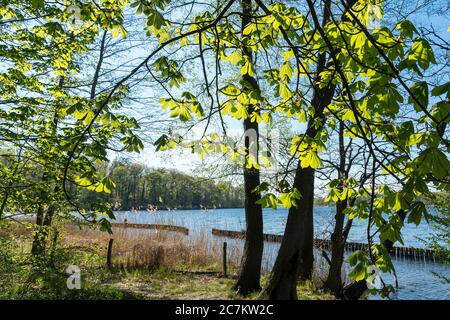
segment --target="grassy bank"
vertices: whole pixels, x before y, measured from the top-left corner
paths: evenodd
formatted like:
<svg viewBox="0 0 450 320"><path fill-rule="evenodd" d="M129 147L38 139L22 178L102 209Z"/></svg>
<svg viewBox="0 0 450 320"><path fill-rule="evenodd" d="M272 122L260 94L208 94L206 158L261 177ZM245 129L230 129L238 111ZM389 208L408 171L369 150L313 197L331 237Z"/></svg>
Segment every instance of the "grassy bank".
<svg viewBox="0 0 450 320"><path fill-rule="evenodd" d="M25 223L0 224L0 299L244 299L235 294L232 289L239 259L240 253L232 244L229 249L228 277L222 276L221 249L218 243L210 242L203 236L191 237L171 232L150 230L114 229L111 267L107 268L107 249L110 235L93 229L79 228L67 223L58 223L49 233L45 254L34 256L30 254L33 236L33 224ZM298 287L299 299L331 299L332 297L319 291L312 282ZM70 266L80 269L80 289L69 290L66 284L70 275L66 270ZM245 298L250 299L256 298L256 294ZM268 280L264 276L263 283Z"/></svg>

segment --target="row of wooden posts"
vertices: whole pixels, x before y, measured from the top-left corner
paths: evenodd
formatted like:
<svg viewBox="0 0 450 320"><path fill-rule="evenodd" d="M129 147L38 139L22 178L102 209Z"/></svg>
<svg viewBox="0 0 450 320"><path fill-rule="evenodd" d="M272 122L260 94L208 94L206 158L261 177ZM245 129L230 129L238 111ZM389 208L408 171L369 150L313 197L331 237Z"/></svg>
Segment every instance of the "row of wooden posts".
<svg viewBox="0 0 450 320"><path fill-rule="evenodd" d="M393 246L391 253L392 256L408 258L409 259L414 259L435 260L435 250L426 248L403 247L399 246ZM245 239L245 231L236 231L216 229L212 228L212 234L216 236L229 237L227 238ZM348 242L348 240L345 244L345 250L349 251L364 250L368 250L370 246L366 243L354 242ZM314 245L319 248L325 250L330 249L332 244L331 240L325 239L314 239ZM282 242L283 236L281 235L268 234L264 234L264 240L270 242Z"/></svg>
<svg viewBox="0 0 450 320"><path fill-rule="evenodd" d="M148 229L161 230L178 232L187 235L189 234L189 230L188 228L179 226L162 224L144 224L130 223L124 222L126 223L114 223L113 222L112 227L123 228Z"/></svg>

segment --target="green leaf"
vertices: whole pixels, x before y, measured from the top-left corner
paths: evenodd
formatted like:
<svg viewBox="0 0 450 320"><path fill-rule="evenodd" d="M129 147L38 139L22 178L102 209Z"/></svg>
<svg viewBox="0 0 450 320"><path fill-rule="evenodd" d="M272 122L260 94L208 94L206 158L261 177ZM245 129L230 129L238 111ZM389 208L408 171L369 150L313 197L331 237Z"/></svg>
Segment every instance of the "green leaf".
<svg viewBox="0 0 450 320"><path fill-rule="evenodd" d="M282 193L279 198L279 202L283 207L287 208L291 208L292 206L297 207L297 200L301 199L301 195L299 191L295 188L293 188L293 190L289 192L285 193Z"/></svg>
<svg viewBox="0 0 450 320"><path fill-rule="evenodd" d="M112 30L112 37L115 38L119 37L120 35L122 38L126 38L127 34L128 34L125 28L121 25L115 25Z"/></svg>
<svg viewBox="0 0 450 320"><path fill-rule="evenodd" d="M44 3L44 0L31 0L31 4L34 9L38 9L42 7L43 7Z"/></svg>
<svg viewBox="0 0 450 320"><path fill-rule="evenodd" d="M434 96L439 96L445 94L447 95L447 98L450 98L450 82L447 82L447 83L437 86L431 91L431 94Z"/></svg>
<svg viewBox="0 0 450 320"><path fill-rule="evenodd" d="M157 30L161 29L165 24L166 26L166 22L162 14L156 10L151 10L151 11L147 18L147 24L148 26L152 26Z"/></svg>
<svg viewBox="0 0 450 320"><path fill-rule="evenodd" d="M278 200L275 195L274 195L271 193L267 193L258 200L257 203L262 205L262 207L267 208L271 208L276 209L278 204Z"/></svg>
<svg viewBox="0 0 450 320"><path fill-rule="evenodd" d="M404 20L397 23L397 29L401 30L402 37L403 36L408 37L412 39L414 33L418 34L417 30L413 24L413 23L408 20Z"/></svg>
<svg viewBox="0 0 450 320"><path fill-rule="evenodd" d="M243 35L246 36L248 36L257 31L257 29L258 29L256 24L254 23L250 23L252 24L248 24L243 31Z"/></svg>
<svg viewBox="0 0 450 320"><path fill-rule="evenodd" d="M295 53L294 52L291 48L286 51L281 53L282 57L283 55L284 61L287 61L295 57Z"/></svg>
<svg viewBox="0 0 450 320"><path fill-rule="evenodd" d="M417 82L412 85L410 89L412 94L413 95L415 99L411 96L409 97L408 102L413 104L415 108L416 111L420 112L423 108L427 108L429 100L428 99L428 85L426 82L422 81L423 82ZM415 100L416 99L420 102L420 106ZM420 108L421 104L422 108Z"/></svg>
<svg viewBox="0 0 450 320"><path fill-rule="evenodd" d="M413 202L410 208L410 213L408 217L408 223L413 223L417 225L419 225L421 221L422 217L427 215L427 212L426 207L424 203L420 201Z"/></svg>
<svg viewBox="0 0 450 320"><path fill-rule="evenodd" d="M311 149L307 149L305 152L304 151L300 157L301 165L302 168L312 167L310 168L316 169L321 165L321 161L317 154L317 152Z"/></svg>
<svg viewBox="0 0 450 320"><path fill-rule="evenodd" d="M354 123L356 123L356 120L354 112L350 109L347 109L345 113L342 116L342 120L344 121L348 121Z"/></svg>
<svg viewBox="0 0 450 320"><path fill-rule="evenodd" d="M364 33L361 31L351 36L350 43L354 48L358 49L363 48L366 43L367 43L367 39Z"/></svg>
<svg viewBox="0 0 450 320"><path fill-rule="evenodd" d="M397 213L393 213L389 217L388 223L383 224L380 228L380 241L383 241L388 240L394 242L398 241L399 242L403 245L403 240L401 234L401 230L403 226L403 220L401 219Z"/></svg>
<svg viewBox="0 0 450 320"><path fill-rule="evenodd" d="M140 152L143 148L143 144L140 138L138 137L134 134L130 134L130 135L123 138L121 140L124 145L126 150L129 152Z"/></svg>
<svg viewBox="0 0 450 320"><path fill-rule="evenodd" d="M442 179L448 176L450 171L450 162L447 157L442 151L437 148L432 147L427 149L423 151L419 157L417 158L417 162L419 166L420 171L425 174L431 172L433 176L439 179Z"/></svg>
<svg viewBox="0 0 450 320"><path fill-rule="evenodd" d="M234 51L225 59L229 61L234 65L240 64L242 60L242 56L239 50L236 50Z"/></svg>
<svg viewBox="0 0 450 320"><path fill-rule="evenodd" d="M289 61L287 61L280 67L279 71L280 77L283 81L288 82L292 76L293 72L293 70Z"/></svg>
<svg viewBox="0 0 450 320"><path fill-rule="evenodd" d="M417 62L422 69L426 69L428 68L430 63L436 63L435 57L432 49L429 43L425 40L420 38L412 45L411 51L409 55L409 60Z"/></svg>
<svg viewBox="0 0 450 320"><path fill-rule="evenodd" d="M260 185L253 190L252 191L257 193L261 193L266 191L269 190L270 185L269 184L268 182L262 182Z"/></svg>
<svg viewBox="0 0 450 320"><path fill-rule="evenodd" d="M356 265L356 266L348 275L348 276L356 281L360 281L365 279L367 274L366 266L364 264L360 263Z"/></svg>
<svg viewBox="0 0 450 320"><path fill-rule="evenodd" d="M253 63L247 58L245 58L245 61L240 71L241 75L246 75L253 76L255 75L255 71Z"/></svg>
<svg viewBox="0 0 450 320"><path fill-rule="evenodd" d="M336 188L331 188L330 191L326 197L324 201L327 202L333 201L336 202L340 200L341 195L338 189Z"/></svg>
<svg viewBox="0 0 450 320"><path fill-rule="evenodd" d="M395 192L395 197L393 198L393 202L392 209L396 211L398 211L405 208L406 207L406 203L404 200L403 196L401 192L397 192L396 194Z"/></svg>
<svg viewBox="0 0 450 320"><path fill-rule="evenodd" d="M110 234L113 234L112 230L112 226L110 221L105 218L103 218L99 220L100 231L107 232Z"/></svg>
<svg viewBox="0 0 450 320"><path fill-rule="evenodd" d="M102 192L110 194L112 189L115 187L115 183L109 178L105 177L107 178L101 179L103 180L94 185L95 186L94 191L100 193Z"/></svg>
<svg viewBox="0 0 450 320"><path fill-rule="evenodd" d="M158 138L154 143L154 144L157 148L156 147L156 151L165 150L169 140L168 136L165 134L164 134Z"/></svg>
<svg viewBox="0 0 450 320"><path fill-rule="evenodd" d="M278 85L279 89L279 96L286 100L290 99L292 97L292 93L289 87L285 83L281 83Z"/></svg>

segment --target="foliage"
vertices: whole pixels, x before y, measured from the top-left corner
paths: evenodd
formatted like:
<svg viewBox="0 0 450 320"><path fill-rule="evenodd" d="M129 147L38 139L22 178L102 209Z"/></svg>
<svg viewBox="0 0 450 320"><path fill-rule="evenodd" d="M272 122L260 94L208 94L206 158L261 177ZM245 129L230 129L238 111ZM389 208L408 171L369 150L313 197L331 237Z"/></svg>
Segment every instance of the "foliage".
<svg viewBox="0 0 450 320"><path fill-rule="evenodd" d="M81 290L67 290L67 283L68 274L64 271L68 265L89 266L83 270L84 277L104 277L108 272L99 267L103 262L98 245L90 248L85 248L78 246L64 246L58 243L53 243L51 248L45 255L37 256L32 255L28 249L29 245L32 226L23 227L9 224L0 223L0 285L2 289L0 293L0 299L127 299L136 298L136 296L126 292L104 288L99 288L93 283L87 280L83 281ZM63 236L63 230L60 226L52 230L59 230L61 239Z"/></svg>
<svg viewBox="0 0 450 320"><path fill-rule="evenodd" d="M363 146L364 158L357 169L352 169L345 181L330 180L327 201L347 201L357 204L346 209L346 213L365 221L369 226L368 239L370 251L363 254L355 253L351 258L356 269L351 273L355 280L363 280L369 277L367 269L374 265L386 272L393 272L393 266L382 244L388 241L403 243L401 232L405 222L419 224L428 213L420 197L428 195L431 187L448 191L450 165L445 127L448 122L448 83L431 87L424 76L437 61L431 43L407 20L398 21L394 29L383 24L383 5L381 1L361 0L353 2L351 8L330 1L330 18L320 22L320 13L311 1L307 1L309 11L277 1L266 6L263 1L254 1L255 14L242 33L232 16L225 19L211 11L205 11L197 15L183 38L183 30L178 40L181 48L190 43L213 50L218 71L226 64L232 74L256 77L260 86L267 89L260 92L237 76L222 76L221 72L216 71L215 77L221 80L218 87L213 87L206 81L205 86L217 92L209 108L218 110L219 116L270 124L274 116L283 117L306 124L306 129L291 140L289 152L302 169L322 170L321 154L327 153L326 144L332 142L337 122L343 123L345 140L353 139ZM252 190L267 192L259 202L266 207L275 207L280 204L288 208L295 207L300 196L285 175L281 182ZM176 111L170 115L181 119L200 122L204 112L196 114L197 103L206 92L196 94L195 104L185 103L181 112L175 96L162 100L163 107ZM227 146L216 148L218 140L204 134L198 154L203 155L221 153L236 161L239 148ZM157 143L158 149L192 146L165 134ZM249 60L242 44L258 58L259 64L255 65ZM330 102L313 103L315 97L331 96ZM208 55L201 52L199 59L202 64L208 59ZM183 73L172 73L174 81L182 79ZM249 165L259 169L259 161L249 161ZM180 92L190 89L180 81ZM160 76L171 78L170 73L164 71ZM228 3L218 6L225 11ZM250 106L255 110L255 114L249 114ZM406 212L406 220L402 217L401 212ZM270 58L281 55L282 59ZM382 183L381 176L387 177Z"/></svg>
<svg viewBox="0 0 450 320"><path fill-rule="evenodd" d="M0 6L2 25L0 32L1 53L3 64L0 75L2 82L0 89L0 98L2 106L0 130L2 155L0 165L0 179L7 188L2 188L2 202L0 217L6 212L27 214L37 212L41 207L61 214L80 209L70 198L70 190L90 188L100 192L110 192L111 182L98 174L96 166L97 162L106 160L107 151L113 140L119 139L125 150L140 151L142 144L133 131L139 127L133 118L118 114L113 110L120 107L127 90L125 85L118 86L114 92L94 94L99 74L93 75L91 96L81 95L76 88L82 81L80 74L84 69L83 58L89 55L102 31L126 35L121 24L123 11L127 1L105 1L103 9L88 1L77 3L79 24L71 23L70 6L42 1L27 3L19 1L1 1ZM98 203L93 211L80 212L86 220L94 218L99 214L113 216L108 207ZM100 219L105 228L109 229L107 219ZM108 10L108 17L103 13Z"/></svg>
<svg viewBox="0 0 450 320"><path fill-rule="evenodd" d="M324 170L324 158L329 143L335 142L336 124L343 123L345 139L356 141L361 147L361 162L342 180L329 177L327 201L347 201L354 204L344 212L351 218L367 221L370 252L358 252L350 257L355 281L368 279L368 268L375 265L387 273L395 271L382 244L389 242L403 242L402 229L405 223L420 224L429 214L423 200L433 189L444 192L450 191L450 162L448 158L449 82L432 83L429 78L437 61L433 43L409 20L398 21L392 29L384 21L383 0L325 1L329 7L321 12L311 0L306 0L306 6L295 6L288 2L251 1L253 14L243 31L240 25L241 17L235 9L237 1L219 1L212 5L202 5L177 19L176 9L185 10L185 5L166 0L137 1L119 0L100 1L100 5L91 1L69 1L64 5L57 2L1 0L0 54L2 61L0 72L0 120L1 153L0 170L1 192L0 219L6 214L45 212L71 213L76 208L85 220L100 219L103 229L111 231L107 216L113 217L111 206L101 202L84 211L75 200L74 195L102 200L106 197L93 197L91 192L110 194L116 185L119 189L111 195L125 207L158 202L156 189L166 173L156 172L147 176L131 175L137 184L126 184L128 170L118 166L115 170L116 181L111 180L106 170L97 170L108 158L108 149L138 153L144 145L136 132L140 127L133 117L116 112L123 106L131 86L129 80L144 69L167 94L159 100L163 109L185 129L185 137L174 133L172 128L154 142L158 151L178 147L189 148L203 157L209 154L224 155L235 163L250 151L241 146L226 143L209 130L211 123L217 122L226 136L225 119L248 120L270 127L277 118L289 119L292 125L300 123L302 128L284 149L282 154L290 156L284 171L289 172L294 162L298 173ZM146 37L158 39L159 45L125 76L121 74L103 91L94 93L99 73L93 74L91 96L73 89L81 82L79 75L91 48L95 47L103 31L115 38L126 38L128 34L123 25L125 10L144 18ZM264 193L260 202L267 207L283 206L292 209L301 205L302 196L294 184L302 179L282 173L256 189ZM179 203L194 206L205 200L213 205L226 200L212 197L206 200L205 188L190 199L185 198L178 181L163 200L173 207ZM260 169L262 164L269 169L275 164L261 153L246 158L246 168ZM154 195L139 197L134 190L125 189L148 180L153 186ZM201 139L193 142L186 139L195 125L206 122ZM186 67L194 59L201 70L189 76ZM202 74L204 84L196 89L188 79ZM68 8L70 4L78 5L77 24ZM446 219L434 217L434 222L441 223ZM206 186L224 190L210 182ZM250 79L257 79L258 91Z"/></svg>

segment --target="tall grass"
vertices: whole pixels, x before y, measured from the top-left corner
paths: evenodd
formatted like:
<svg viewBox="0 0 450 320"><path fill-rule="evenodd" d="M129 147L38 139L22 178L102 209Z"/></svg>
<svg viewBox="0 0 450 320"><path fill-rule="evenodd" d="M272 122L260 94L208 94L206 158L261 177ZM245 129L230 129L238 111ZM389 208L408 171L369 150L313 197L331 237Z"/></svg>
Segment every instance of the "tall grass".
<svg viewBox="0 0 450 320"><path fill-rule="evenodd" d="M127 228L113 228L113 235L90 229L80 229L68 224L64 240L67 244L77 244L81 246L100 245L105 256L109 239L113 237L112 264L114 268L130 271L140 269L151 271L162 268L174 271L217 272L222 272L222 242L213 240L206 234L202 232L193 236L189 236L175 232L159 230L146 230ZM229 271L234 271L239 260L241 252L236 246L230 245L227 255Z"/></svg>

